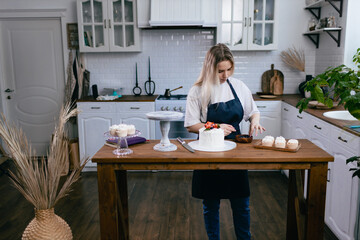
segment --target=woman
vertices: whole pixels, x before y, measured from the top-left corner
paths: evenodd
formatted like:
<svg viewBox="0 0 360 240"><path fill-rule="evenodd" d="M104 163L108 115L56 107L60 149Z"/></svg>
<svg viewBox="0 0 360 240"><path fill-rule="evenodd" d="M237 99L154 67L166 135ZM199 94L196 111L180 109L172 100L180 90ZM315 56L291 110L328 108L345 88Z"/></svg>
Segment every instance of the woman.
<svg viewBox="0 0 360 240"><path fill-rule="evenodd" d="M219 123L221 128L224 130L225 138L232 139L240 132L239 124L243 119L251 121L249 135L261 133L265 130L259 123L260 115L252 96L251 92L242 81L230 77L234 72L234 61L233 56L229 48L223 44L217 44L210 49L206 55L202 70L198 79L189 92L187 98L185 121L184 126L191 132L198 133L199 129L203 127L205 122L209 121ZM246 170L195 170L193 175L192 192L193 197L203 199L203 211L207 235L210 240L220 239L219 222L219 215L220 199L229 199L232 207L235 232L238 239L250 239L250 219L249 198L250 192L249 188L248 175Z"/></svg>

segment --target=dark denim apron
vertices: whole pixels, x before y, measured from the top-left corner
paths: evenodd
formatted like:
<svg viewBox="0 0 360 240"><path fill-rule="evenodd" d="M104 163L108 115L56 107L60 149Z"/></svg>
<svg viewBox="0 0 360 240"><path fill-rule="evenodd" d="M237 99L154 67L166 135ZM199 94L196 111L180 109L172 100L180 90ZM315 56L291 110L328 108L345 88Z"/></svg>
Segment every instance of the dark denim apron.
<svg viewBox="0 0 360 240"><path fill-rule="evenodd" d="M205 199L215 198L222 199L248 197L250 194L248 176L247 170L194 170L192 184L192 196L196 198ZM244 114L242 105L231 83L227 80L228 83L234 96L234 99L226 102L222 102L209 105L207 116L207 121L218 123L225 123L230 124L237 130L225 137L227 139L234 139L236 135L241 133L240 131L239 124L242 120Z"/></svg>

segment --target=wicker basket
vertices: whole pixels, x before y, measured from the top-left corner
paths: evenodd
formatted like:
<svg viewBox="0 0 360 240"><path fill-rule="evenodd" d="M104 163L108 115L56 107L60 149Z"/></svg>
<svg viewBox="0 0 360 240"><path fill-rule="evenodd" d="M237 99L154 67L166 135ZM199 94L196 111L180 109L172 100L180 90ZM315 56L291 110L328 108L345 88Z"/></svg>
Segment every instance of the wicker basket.
<svg viewBox="0 0 360 240"><path fill-rule="evenodd" d="M71 230L69 226L61 217L57 216L54 212L54 208L43 210L35 210L35 217L29 224L26 228L22 236L23 240L49 240L53 239L66 240L74 239L73 238Z"/></svg>

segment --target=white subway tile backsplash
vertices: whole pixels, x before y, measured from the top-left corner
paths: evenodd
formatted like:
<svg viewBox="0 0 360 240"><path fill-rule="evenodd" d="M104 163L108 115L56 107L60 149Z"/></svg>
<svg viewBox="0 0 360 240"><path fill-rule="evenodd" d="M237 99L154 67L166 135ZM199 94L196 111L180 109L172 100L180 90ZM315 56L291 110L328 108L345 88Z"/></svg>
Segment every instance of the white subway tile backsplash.
<svg viewBox="0 0 360 240"><path fill-rule="evenodd" d="M215 44L215 30L189 29L157 29L145 30L141 30L142 44L142 51L138 53L104 53L86 54L86 67L91 73L91 84L97 84L100 92L104 88L122 88L122 94L132 94L132 90L135 85L135 64L137 61L138 67L138 82L145 95L144 84L148 77L148 58L150 55L151 61L151 78L156 84L155 94L163 94L167 88L172 89L182 85L183 89L176 90L176 94L186 94L190 88L197 79L201 70L206 53L210 47ZM265 71L270 69L271 64L275 64L275 69L281 70L285 76L285 86L284 93L297 93L297 85L304 80L305 76L297 71L290 69L282 63L279 55L281 51L242 51L240 52L233 52L235 63L235 68L234 77L238 78L245 82L253 93L261 92L261 76ZM307 71L314 72L315 54L310 51L306 55ZM335 57L334 61L339 60Z"/></svg>

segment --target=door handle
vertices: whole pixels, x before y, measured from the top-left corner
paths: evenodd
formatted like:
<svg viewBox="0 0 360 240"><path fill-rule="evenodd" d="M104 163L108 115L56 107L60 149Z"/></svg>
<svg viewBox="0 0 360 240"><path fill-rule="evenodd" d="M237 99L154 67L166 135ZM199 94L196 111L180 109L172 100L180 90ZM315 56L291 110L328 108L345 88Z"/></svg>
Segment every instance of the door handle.
<svg viewBox="0 0 360 240"><path fill-rule="evenodd" d="M10 92L14 92L14 90L7 88L5 91L5 92L10 93Z"/></svg>

